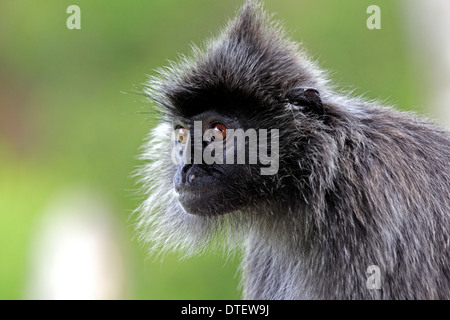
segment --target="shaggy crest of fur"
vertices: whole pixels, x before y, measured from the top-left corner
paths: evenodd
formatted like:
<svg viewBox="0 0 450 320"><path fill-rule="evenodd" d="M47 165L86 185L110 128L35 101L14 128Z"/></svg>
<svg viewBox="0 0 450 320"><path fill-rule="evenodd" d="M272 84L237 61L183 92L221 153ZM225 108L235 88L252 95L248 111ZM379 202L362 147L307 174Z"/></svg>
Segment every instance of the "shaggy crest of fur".
<svg viewBox="0 0 450 320"><path fill-rule="evenodd" d="M199 253L213 240L226 248L246 245L246 258L244 264L244 294L246 298L271 299L326 298L373 299L450 299L450 293L450 211L450 139L448 134L425 121L387 107L340 95L331 90L323 74L295 44L285 39L280 27L270 22L258 3L249 0L220 35L203 49L194 48L192 56L161 70L159 76L150 79L146 93L159 107L162 115L160 125L153 130L144 146L142 159L147 163L139 173L147 198L138 209L140 238L157 252L178 249L187 254ZM203 111L200 106L187 108L191 99L230 97L234 95L251 98L258 102L256 107L236 110L253 120L255 127L280 128L280 169L279 174L260 180L261 194L278 195L267 199L263 204L225 215L202 216L187 214L177 200L173 190L172 180L176 168L170 157L173 142L171 119L175 115L189 116ZM316 88L320 93L325 112L324 116L303 112L285 100L285 93L298 86ZM366 286L368 265L379 265L382 278L382 290L369 290ZM234 112L232 103L227 111Z"/></svg>
<svg viewBox="0 0 450 320"><path fill-rule="evenodd" d="M174 249L178 249L188 255L197 253L205 248L216 233L223 233L220 244L226 239L225 249L233 248L235 244L242 244L242 238L239 234L244 222L238 213L215 217L198 217L186 213L175 198L172 184L166 183L173 180L174 170L170 156L173 136L172 117L187 112L178 107L192 96L198 96L211 87L224 87L228 92L244 90L268 103L281 97L287 88L305 85L325 88L326 81L321 72L306 56L296 44L284 38L281 26L271 22L259 3L255 1L247 1L235 19L231 21L218 37L208 42L205 49L193 48L192 58L182 56L180 62L172 62L169 67L159 70L159 76L150 78L145 92L152 101L156 102L162 115L162 123L151 132L143 149L142 160L148 162L139 173L141 183L149 196L137 210L140 214L137 229L141 231L139 239L152 245L152 251L157 252ZM286 119L279 119L280 123L292 121L289 113ZM231 237L226 230L233 230ZM199 111L191 110L194 114ZM207 83L202 79L208 79Z"/></svg>

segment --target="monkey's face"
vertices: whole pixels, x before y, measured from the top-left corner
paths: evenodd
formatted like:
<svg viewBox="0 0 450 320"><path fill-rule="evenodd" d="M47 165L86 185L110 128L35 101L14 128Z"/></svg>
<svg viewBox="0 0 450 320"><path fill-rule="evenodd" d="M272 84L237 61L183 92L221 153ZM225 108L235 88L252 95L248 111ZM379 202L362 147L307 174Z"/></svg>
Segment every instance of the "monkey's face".
<svg viewBox="0 0 450 320"><path fill-rule="evenodd" d="M241 209L250 205L261 193L261 160L258 153L260 146L257 131L243 130L243 122L234 117L218 113L214 111L208 111L188 118L176 117L173 124L174 134L174 145L172 158L176 164L176 171L173 178L174 186L179 202L188 213L200 215L212 215L223 214Z"/></svg>
<svg viewBox="0 0 450 320"><path fill-rule="evenodd" d="M317 90L305 87L296 87L283 98L282 103L270 105L244 95L239 91L220 95L214 90L214 99L204 99L209 96L203 92L194 96L204 98L190 101L188 96L184 98L184 111L173 115L173 144L172 159L176 166L173 181L178 201L188 213L202 215L214 215L227 213L260 204L266 200L270 202L272 198L282 196L280 176L286 180L285 167L293 168L298 167L296 157L289 166L289 146L299 150L299 146L293 137L293 132L300 136L295 130L299 130L291 122L293 118L282 113L284 109L283 103L287 102L305 114L313 113L322 115L321 108L322 104ZM209 108L212 104L216 108Z"/></svg>

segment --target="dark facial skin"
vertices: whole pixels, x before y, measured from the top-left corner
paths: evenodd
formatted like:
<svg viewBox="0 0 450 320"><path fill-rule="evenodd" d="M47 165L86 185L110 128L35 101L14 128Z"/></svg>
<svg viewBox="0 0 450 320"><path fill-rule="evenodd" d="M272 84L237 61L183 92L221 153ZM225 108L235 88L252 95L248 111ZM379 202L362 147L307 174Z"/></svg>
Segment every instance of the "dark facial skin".
<svg viewBox="0 0 450 320"><path fill-rule="evenodd" d="M206 164L200 156L211 143L222 143L224 147L223 152L223 160L227 152L234 152L225 148L231 139L227 133L228 129L244 129L255 126L254 121L246 121L247 117L240 114L239 118L223 114L212 109L193 116L176 116L173 124L175 132L175 147L177 148L178 166L173 179L175 190L178 194L178 199L180 203L188 213L200 215L210 215L223 214L238 210L274 195L273 185L269 191L263 186L273 184L273 182L263 182L269 177L262 177L259 173L260 165L250 164L237 164L219 163ZM304 108L304 112L315 112L323 115L322 105L319 94L314 88L298 87L286 95L285 101ZM201 132L194 132L194 124L197 120L201 122ZM250 152L246 147L246 158Z"/></svg>
<svg viewBox="0 0 450 320"><path fill-rule="evenodd" d="M175 190L178 194L178 198L180 203L188 213L199 215L208 215L223 214L240 209L249 201L237 196L247 189L251 186L248 172L252 170L246 165L238 164L217 163L207 164L202 160L198 162L198 154L202 155L206 147L212 143L220 143L224 144L223 159L225 159L225 153L230 152L226 147L226 129L239 129L242 125L234 118L212 111L208 111L195 116L190 119L177 118L174 122L175 136L175 145L181 149L177 154L179 163L173 179ZM194 132L194 121L201 121L202 127L202 137L196 136L198 132Z"/></svg>

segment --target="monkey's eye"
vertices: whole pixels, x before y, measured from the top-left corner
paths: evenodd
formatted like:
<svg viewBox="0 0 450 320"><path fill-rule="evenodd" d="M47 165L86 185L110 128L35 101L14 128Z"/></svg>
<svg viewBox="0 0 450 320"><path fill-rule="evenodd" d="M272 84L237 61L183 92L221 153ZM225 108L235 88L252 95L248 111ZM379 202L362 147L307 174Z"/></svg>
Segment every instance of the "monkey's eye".
<svg viewBox="0 0 450 320"><path fill-rule="evenodd" d="M176 142L179 143L186 144L188 138L189 132L186 128L181 127L176 130Z"/></svg>
<svg viewBox="0 0 450 320"><path fill-rule="evenodd" d="M221 141L225 140L226 136L226 133L227 129L225 125L220 123L216 123L213 128L211 140L216 141Z"/></svg>

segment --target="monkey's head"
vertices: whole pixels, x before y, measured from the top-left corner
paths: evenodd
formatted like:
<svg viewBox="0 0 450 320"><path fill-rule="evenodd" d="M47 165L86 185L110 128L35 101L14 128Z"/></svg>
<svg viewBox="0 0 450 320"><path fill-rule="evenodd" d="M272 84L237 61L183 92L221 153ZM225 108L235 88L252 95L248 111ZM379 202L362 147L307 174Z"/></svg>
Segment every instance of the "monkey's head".
<svg viewBox="0 0 450 320"><path fill-rule="evenodd" d="M194 48L191 58L184 57L159 72L159 76L150 78L145 93L157 105L161 115L161 124L153 130L143 158L150 161L143 173L149 195L143 210L177 212L181 215L202 218L215 216L280 202L288 203L286 188L293 188L293 183L302 184L312 161L299 159L298 154L308 153L307 145L314 145L313 131L323 125L324 107L322 100L325 81L320 73L295 43L286 40L280 27L270 21L257 2L249 0L218 37L208 43L204 49ZM154 223L157 219L148 218L149 212L144 218Z"/></svg>

